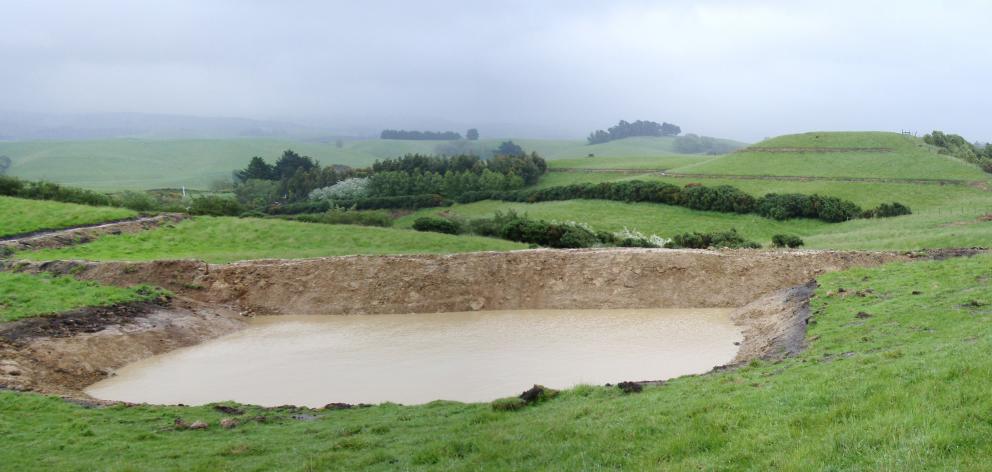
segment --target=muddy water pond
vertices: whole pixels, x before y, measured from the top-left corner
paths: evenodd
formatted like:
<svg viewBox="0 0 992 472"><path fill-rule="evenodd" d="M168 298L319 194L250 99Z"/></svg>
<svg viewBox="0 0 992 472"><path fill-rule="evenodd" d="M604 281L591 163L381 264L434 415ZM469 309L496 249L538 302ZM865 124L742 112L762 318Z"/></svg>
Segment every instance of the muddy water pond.
<svg viewBox="0 0 992 472"><path fill-rule="evenodd" d="M228 400L268 406L291 404L318 407L331 402L419 404L439 399L473 402L514 395L537 383L554 388L635 380L656 380L703 372L732 360L742 337L739 329L729 320L730 309L626 309L622 310L543 310L387 315L307 316L274 316L254 318L246 329L206 343L149 358L122 368L115 375L90 387L86 392L99 399L166 404L200 404Z"/></svg>

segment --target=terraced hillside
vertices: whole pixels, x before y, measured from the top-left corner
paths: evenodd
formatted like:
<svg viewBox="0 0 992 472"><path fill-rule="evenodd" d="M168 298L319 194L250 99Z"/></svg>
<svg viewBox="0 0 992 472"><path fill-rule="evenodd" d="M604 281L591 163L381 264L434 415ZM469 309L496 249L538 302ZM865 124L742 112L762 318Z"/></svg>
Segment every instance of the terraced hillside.
<svg viewBox="0 0 992 472"><path fill-rule="evenodd" d="M678 174L826 177L839 178L897 179L987 180L988 176L977 167L950 156L937 154L936 150L915 137L883 132L816 132L774 138L720 158L674 168L670 172Z"/></svg>

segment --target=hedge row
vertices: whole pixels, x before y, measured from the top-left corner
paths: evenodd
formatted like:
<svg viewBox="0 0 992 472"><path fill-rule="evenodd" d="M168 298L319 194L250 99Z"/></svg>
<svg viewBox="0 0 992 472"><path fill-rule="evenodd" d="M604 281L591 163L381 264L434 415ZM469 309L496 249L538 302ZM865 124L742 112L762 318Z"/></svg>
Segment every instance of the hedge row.
<svg viewBox="0 0 992 472"><path fill-rule="evenodd" d="M433 194L385 197L375 197L359 199L348 199L305 201L283 205L268 207L267 213L277 215L289 215L307 213L322 213L334 208L351 208L359 210L394 209L402 209L413 210L424 208L450 206L452 202L439 195Z"/></svg>
<svg viewBox="0 0 992 472"><path fill-rule="evenodd" d="M499 192L467 192L458 197L458 202L466 203L488 199L532 203L537 202L582 199L595 199L628 202L646 202L680 206L696 210L743 214L754 213L773 219L810 218L831 222L840 222L862 217L879 217L910 213L909 208L898 203L887 204L875 209L864 211L855 203L835 197L799 194L771 194L756 198L734 187L725 185L710 187L698 185L679 186L667 183L634 180L621 182L585 183L531 190Z"/></svg>
<svg viewBox="0 0 992 472"><path fill-rule="evenodd" d="M114 206L115 202L109 195L73 187L68 187L49 182L39 181L27 181L9 176L0 176L0 195L29 199L46 200L97 206Z"/></svg>
<svg viewBox="0 0 992 472"><path fill-rule="evenodd" d="M694 232L676 235L672 240L666 241L655 236L646 236L635 231L627 230L615 233L594 230L587 225L579 223L536 220L512 211L505 213L497 212L493 218L476 219L465 222L445 218L430 216L418 218L413 225L414 230L453 234L470 233L552 248L587 248L601 246L660 248L661 247L672 248L761 248L760 244L743 238L733 229L721 232L703 233Z"/></svg>

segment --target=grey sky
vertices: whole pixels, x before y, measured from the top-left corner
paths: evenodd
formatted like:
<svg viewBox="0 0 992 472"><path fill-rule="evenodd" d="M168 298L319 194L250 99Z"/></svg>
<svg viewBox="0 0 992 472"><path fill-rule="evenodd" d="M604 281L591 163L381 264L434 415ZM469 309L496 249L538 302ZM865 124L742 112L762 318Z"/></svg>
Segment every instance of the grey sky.
<svg viewBox="0 0 992 472"><path fill-rule="evenodd" d="M467 126L503 123L518 127L533 126L549 134L578 136L625 118L674 121L688 131L751 140L788 132L817 129L950 130L974 139L991 139L988 84L992 84L992 4L988 1L871 2L679 1L542 2L404 1L99 1L0 0L0 109L77 113L118 111L232 116L303 121L345 129L357 123L389 127Z"/></svg>

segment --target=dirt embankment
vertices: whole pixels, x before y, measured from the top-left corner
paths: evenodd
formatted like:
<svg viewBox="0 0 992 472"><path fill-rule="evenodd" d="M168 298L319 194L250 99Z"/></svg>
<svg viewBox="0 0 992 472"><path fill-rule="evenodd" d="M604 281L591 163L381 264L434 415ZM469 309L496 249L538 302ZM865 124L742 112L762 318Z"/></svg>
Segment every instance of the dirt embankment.
<svg viewBox="0 0 992 472"><path fill-rule="evenodd" d="M445 255L356 256L298 260L270 260L211 265L195 261L115 262L97 263L62 261L39 263L12 263L17 271L61 273L117 285L148 283L161 286L203 303L235 304L250 312L263 314L366 314L521 309L696 307L736 307L779 289L803 284L825 272L931 256L924 254L885 252L793 251L735 251L615 249L606 250L538 250Z"/></svg>
<svg viewBox="0 0 992 472"><path fill-rule="evenodd" d="M108 376L113 370L142 359L182 347L193 345L240 329L246 321L233 310L179 301L165 306L150 304L134 304L103 308L80 309L54 316L28 319L0 325L0 384L3 388L63 395L71 397L86 397L81 389Z"/></svg>
<svg viewBox="0 0 992 472"><path fill-rule="evenodd" d="M186 219L188 215L174 213L155 216L118 221L88 226L83 226L60 230L44 231L0 239L0 253L5 248L11 251L56 248L89 242L101 236L112 234L132 233L151 229L166 224L173 224Z"/></svg>
<svg viewBox="0 0 992 472"><path fill-rule="evenodd" d="M970 250L923 253L806 251L731 251L614 249L606 250L545 250L447 255L359 256L298 260L273 260L210 265L197 261L114 262L100 263L61 261L38 263L0 261L0 269L62 274L119 285L150 283L176 292L178 301L166 307L151 306L103 311L87 311L0 325L0 386L82 397L81 389L130 362L232 332L243 326L243 314L372 314L510 309L742 307L733 315L746 336L736 361L793 354L803 347L811 280L826 272L920 258L939 258L976 253Z"/></svg>

